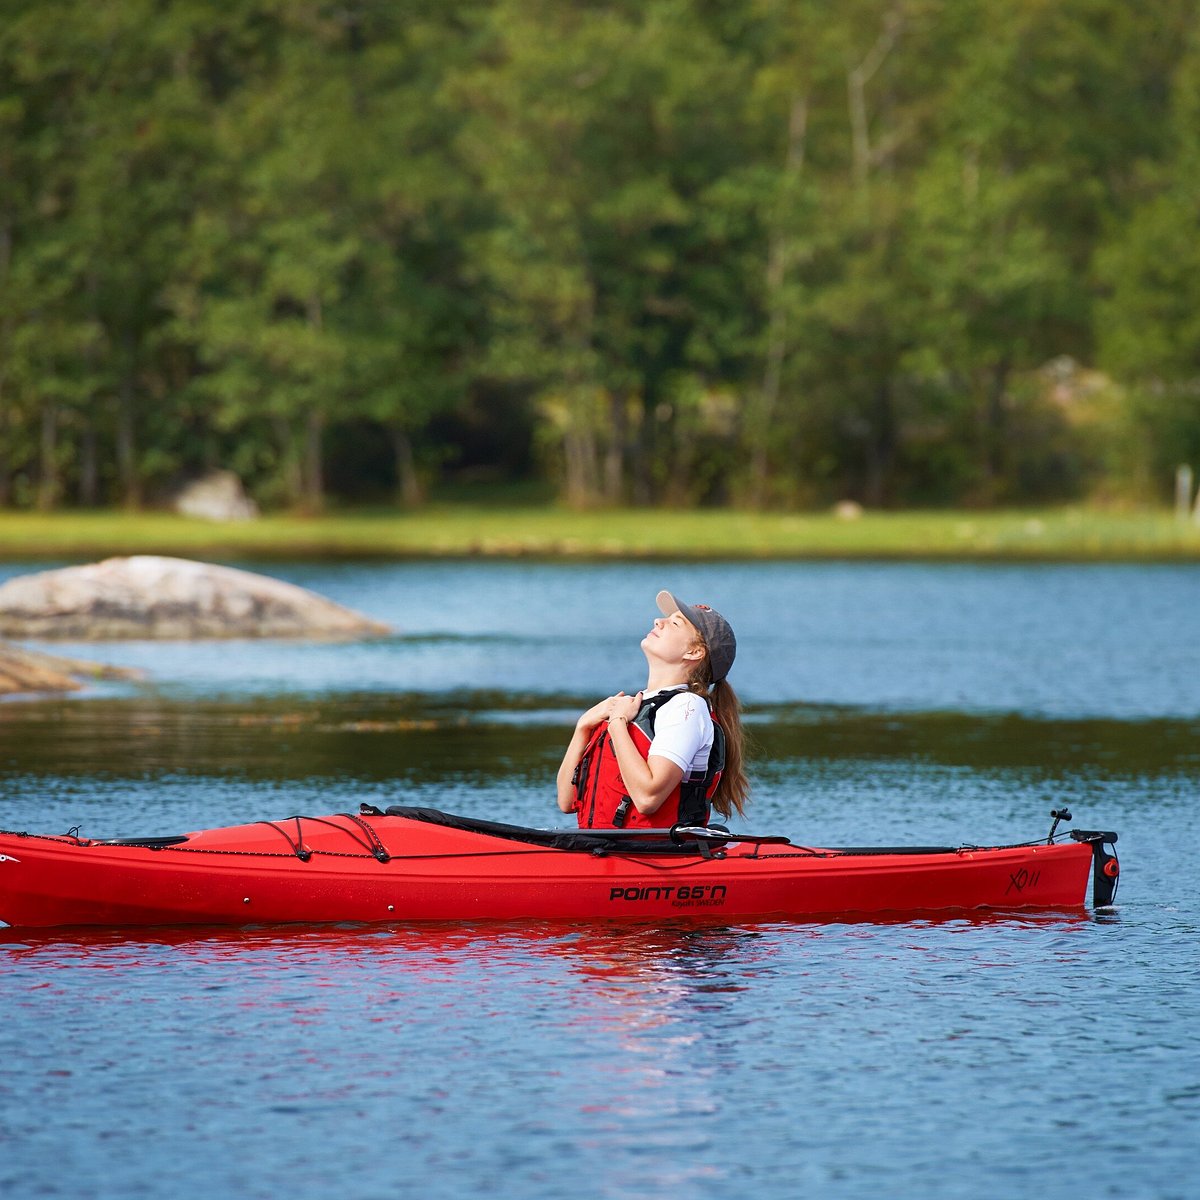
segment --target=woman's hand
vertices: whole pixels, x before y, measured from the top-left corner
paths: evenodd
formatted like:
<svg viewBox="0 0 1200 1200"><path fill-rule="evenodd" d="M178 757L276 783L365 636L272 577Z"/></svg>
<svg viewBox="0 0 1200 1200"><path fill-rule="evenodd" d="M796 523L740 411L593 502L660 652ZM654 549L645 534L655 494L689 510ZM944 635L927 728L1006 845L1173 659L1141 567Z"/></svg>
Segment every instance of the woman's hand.
<svg viewBox="0 0 1200 1200"><path fill-rule="evenodd" d="M589 733L602 722L611 719L614 714L614 708L619 702L627 704L634 698L626 696L622 691L613 696L608 697L594 705L579 717L576 724L577 730L584 733ZM636 706L633 713L636 714Z"/></svg>
<svg viewBox="0 0 1200 1200"><path fill-rule="evenodd" d="M608 720L620 719L628 723L636 717L642 702L642 692L639 691L635 696L625 696L622 692L610 700L611 705Z"/></svg>

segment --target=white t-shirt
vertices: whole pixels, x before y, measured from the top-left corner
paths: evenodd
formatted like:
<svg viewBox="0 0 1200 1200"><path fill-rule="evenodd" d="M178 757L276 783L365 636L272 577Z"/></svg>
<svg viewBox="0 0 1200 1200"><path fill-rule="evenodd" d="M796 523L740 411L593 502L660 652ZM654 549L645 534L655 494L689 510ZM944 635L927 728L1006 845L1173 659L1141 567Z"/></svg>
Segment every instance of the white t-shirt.
<svg viewBox="0 0 1200 1200"><path fill-rule="evenodd" d="M682 690L677 696L664 703L655 716L655 735L647 753L668 759L684 771L684 780L704 778L713 741L713 723L706 700L693 692ZM660 694L660 690L643 694L643 699Z"/></svg>

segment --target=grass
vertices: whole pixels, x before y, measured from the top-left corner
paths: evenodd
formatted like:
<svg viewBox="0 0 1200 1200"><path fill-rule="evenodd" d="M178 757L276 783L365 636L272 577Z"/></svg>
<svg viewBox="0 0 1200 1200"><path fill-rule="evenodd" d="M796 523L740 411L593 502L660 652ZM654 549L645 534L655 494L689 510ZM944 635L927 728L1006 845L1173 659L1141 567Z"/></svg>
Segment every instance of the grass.
<svg viewBox="0 0 1200 1200"><path fill-rule="evenodd" d="M752 513L736 511L614 510L577 513L556 507L445 503L414 511L355 511L310 518L277 514L246 523L218 524L163 513L75 512L47 514L0 512L0 560L89 560L117 554L150 553L222 559L491 557L595 558L867 559L1105 561L1200 561L1200 526L1163 512L1116 512L1077 507L985 512L950 511L870 512L852 520L828 513Z"/></svg>

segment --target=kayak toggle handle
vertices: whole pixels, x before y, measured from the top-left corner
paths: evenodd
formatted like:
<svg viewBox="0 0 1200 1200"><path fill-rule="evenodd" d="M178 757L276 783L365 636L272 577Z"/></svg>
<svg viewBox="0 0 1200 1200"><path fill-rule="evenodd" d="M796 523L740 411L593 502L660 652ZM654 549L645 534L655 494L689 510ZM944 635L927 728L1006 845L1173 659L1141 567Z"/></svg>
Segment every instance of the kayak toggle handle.
<svg viewBox="0 0 1200 1200"><path fill-rule="evenodd" d="M1065 807L1061 809L1053 809L1049 812L1053 820L1047 839L1047 844L1052 844L1056 829L1061 821L1071 821L1072 815L1068 808Z"/></svg>

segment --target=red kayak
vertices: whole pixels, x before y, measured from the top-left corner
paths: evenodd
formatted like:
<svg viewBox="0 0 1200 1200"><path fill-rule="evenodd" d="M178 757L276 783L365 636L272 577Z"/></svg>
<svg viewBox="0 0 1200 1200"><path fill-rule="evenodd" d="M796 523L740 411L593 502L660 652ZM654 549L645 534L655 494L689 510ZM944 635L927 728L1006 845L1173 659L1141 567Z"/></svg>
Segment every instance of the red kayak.
<svg viewBox="0 0 1200 1200"><path fill-rule="evenodd" d="M1111 905L1119 875L1114 833L1075 830L1056 840L1059 812L1047 840L1008 846L822 849L795 845L787 837L735 834L717 827L662 830L541 830L455 816L430 809L364 807L358 815L303 816L162 838L110 840L0 832L0 920L17 927L271 924L275 923L521 920L622 920L796 918L975 909L1072 909L1084 906L1090 875L1094 907Z"/></svg>

